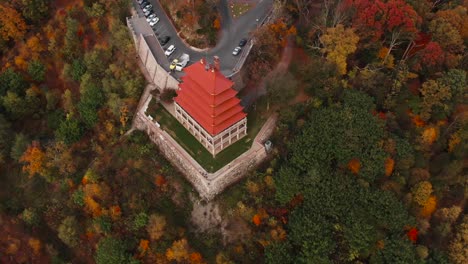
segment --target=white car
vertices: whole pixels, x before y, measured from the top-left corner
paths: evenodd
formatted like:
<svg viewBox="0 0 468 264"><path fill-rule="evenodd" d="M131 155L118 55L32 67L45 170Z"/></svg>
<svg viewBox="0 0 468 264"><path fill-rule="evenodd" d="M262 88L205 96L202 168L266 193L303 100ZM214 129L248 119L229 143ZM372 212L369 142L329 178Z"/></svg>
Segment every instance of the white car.
<svg viewBox="0 0 468 264"><path fill-rule="evenodd" d="M170 45L165 52L165 54L166 56L170 56L176 49L176 47L174 45Z"/></svg>
<svg viewBox="0 0 468 264"><path fill-rule="evenodd" d="M238 47L235 48L232 53L233 56L237 56L240 52L242 48L238 46Z"/></svg>
<svg viewBox="0 0 468 264"><path fill-rule="evenodd" d="M143 11L144 16L147 17L151 14L151 11L149 10L145 11Z"/></svg>
<svg viewBox="0 0 468 264"><path fill-rule="evenodd" d="M146 19L148 23L152 20L156 18L156 15L153 13L149 15Z"/></svg>
<svg viewBox="0 0 468 264"><path fill-rule="evenodd" d="M184 53L178 60L177 64L176 62L175 70L178 71L182 71L182 69L186 66L190 59L190 57L189 55Z"/></svg>
<svg viewBox="0 0 468 264"><path fill-rule="evenodd" d="M150 4L146 6L143 8L143 11L151 11L153 6Z"/></svg>
<svg viewBox="0 0 468 264"><path fill-rule="evenodd" d="M150 26L152 27L156 25L159 21L159 18L157 17L155 18L149 22Z"/></svg>

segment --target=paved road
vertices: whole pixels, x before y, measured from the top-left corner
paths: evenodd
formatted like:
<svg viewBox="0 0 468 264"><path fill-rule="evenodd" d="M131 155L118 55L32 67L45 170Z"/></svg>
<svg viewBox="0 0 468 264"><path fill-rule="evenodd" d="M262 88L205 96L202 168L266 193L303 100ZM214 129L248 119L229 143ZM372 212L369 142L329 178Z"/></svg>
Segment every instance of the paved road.
<svg viewBox="0 0 468 264"><path fill-rule="evenodd" d="M232 51L238 44L241 39L249 37L249 33L255 29L258 25L257 18L260 22L266 17L271 9L274 0L261 0L254 8L235 20L233 21L228 4L228 0L220 0L218 8L221 16L221 37L218 41L217 45L213 48L205 51L201 51L187 46L178 36L175 28L161 6L158 0L148 0L153 6L154 13L160 18L155 31L156 35L161 36L170 36L171 40L163 47L166 48L173 44L177 49L169 58L169 62L185 53L189 54L191 62L198 61L201 57L206 56L210 62L215 55L220 57L222 73L229 76L241 55L233 56ZM134 1L138 14L142 16L141 10L135 0Z"/></svg>

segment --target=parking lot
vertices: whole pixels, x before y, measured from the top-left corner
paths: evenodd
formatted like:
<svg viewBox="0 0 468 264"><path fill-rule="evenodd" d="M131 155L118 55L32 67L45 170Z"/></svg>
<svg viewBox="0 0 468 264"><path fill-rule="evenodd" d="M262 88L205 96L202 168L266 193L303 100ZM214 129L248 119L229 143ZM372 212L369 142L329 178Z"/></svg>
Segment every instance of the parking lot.
<svg viewBox="0 0 468 264"><path fill-rule="evenodd" d="M203 51L189 47L183 41L178 35L171 21L160 5L159 1L155 0L147 0L153 7L152 9L155 15L159 18L159 22L151 29L158 38L166 36L170 37L170 41L161 47L165 50L171 45L175 45L176 49L168 58L168 62L158 62L169 71L169 65L172 60L180 57L185 53L190 55L190 62L187 66L196 61L200 60L204 55L211 63L214 55L219 56L221 64L221 72L228 77L232 72L245 49L241 50L239 55L233 57L232 52L243 38L249 38L249 33L258 26L258 21L262 21L269 11L274 0L264 0L243 16L233 22L229 9L227 0L220 0L218 9L221 15L222 34L216 46L209 50ZM133 1L135 9L140 17L144 17L142 9L136 0ZM174 75L180 79L181 73L175 71ZM159 48L151 49L160 52Z"/></svg>

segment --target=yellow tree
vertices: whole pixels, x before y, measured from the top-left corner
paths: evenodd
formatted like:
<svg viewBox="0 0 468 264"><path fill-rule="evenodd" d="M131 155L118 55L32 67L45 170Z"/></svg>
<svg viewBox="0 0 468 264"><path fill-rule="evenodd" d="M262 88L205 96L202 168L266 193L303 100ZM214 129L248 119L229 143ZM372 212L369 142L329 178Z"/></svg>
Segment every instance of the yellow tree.
<svg viewBox="0 0 468 264"><path fill-rule="evenodd" d="M164 216L161 216L156 214L152 214L149 219L147 227L147 231L152 241L156 241L157 240L163 236L166 224L166 220Z"/></svg>
<svg viewBox="0 0 468 264"><path fill-rule="evenodd" d="M325 34L320 37L320 41L324 47L320 50L326 55L326 59L331 62L336 64L340 73L344 75L347 71L346 70L347 65L346 60L348 56L356 51L358 40L359 42L359 37L354 33L353 29L349 28L345 29L343 25L339 24L333 28L326 28Z"/></svg>
<svg viewBox="0 0 468 264"><path fill-rule="evenodd" d="M180 262L187 261L189 258L189 247L186 239L184 237L183 239L176 241L174 241L172 247L168 249L167 248L166 255L167 259L172 261L173 260Z"/></svg>
<svg viewBox="0 0 468 264"><path fill-rule="evenodd" d="M0 3L0 37L7 41L11 39L15 40L19 39L23 37L26 31L27 27L25 22L21 15L14 9L5 4Z"/></svg>

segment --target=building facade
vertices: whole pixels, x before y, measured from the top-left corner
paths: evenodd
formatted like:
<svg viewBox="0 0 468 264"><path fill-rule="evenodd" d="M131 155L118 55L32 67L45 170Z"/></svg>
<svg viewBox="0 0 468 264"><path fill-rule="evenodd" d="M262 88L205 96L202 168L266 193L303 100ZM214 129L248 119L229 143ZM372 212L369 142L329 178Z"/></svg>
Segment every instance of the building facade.
<svg viewBox="0 0 468 264"><path fill-rule="evenodd" d="M225 77L219 70L219 58L215 57L213 65L208 64L205 59L191 65L184 69L185 74L182 78L175 100L175 107L176 119L214 156L227 147L242 138L247 134L247 115L240 104L240 100L236 97L237 91L233 89L234 83Z"/></svg>

